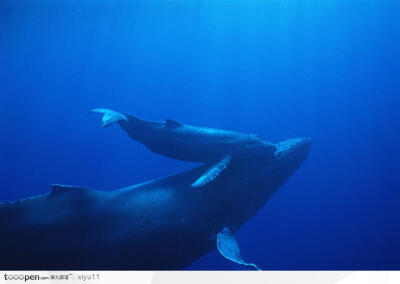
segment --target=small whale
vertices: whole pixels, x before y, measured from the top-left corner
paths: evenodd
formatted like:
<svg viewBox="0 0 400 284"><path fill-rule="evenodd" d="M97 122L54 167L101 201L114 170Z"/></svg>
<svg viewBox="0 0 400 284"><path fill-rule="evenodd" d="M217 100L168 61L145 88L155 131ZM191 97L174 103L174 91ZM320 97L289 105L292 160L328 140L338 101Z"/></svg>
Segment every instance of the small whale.
<svg viewBox="0 0 400 284"><path fill-rule="evenodd" d="M231 164L232 160L247 160L249 157L261 159L267 161L274 158L274 154L277 149L275 145L254 134L246 134L233 131L183 124L172 119L168 119L164 122L151 121L142 119L126 114L103 108L98 108L90 111L90 113L102 113L103 127L118 123L125 132L133 139L142 143L153 152L172 158L180 160L205 163L209 165L203 173L193 181L192 187L202 187L213 181Z"/></svg>

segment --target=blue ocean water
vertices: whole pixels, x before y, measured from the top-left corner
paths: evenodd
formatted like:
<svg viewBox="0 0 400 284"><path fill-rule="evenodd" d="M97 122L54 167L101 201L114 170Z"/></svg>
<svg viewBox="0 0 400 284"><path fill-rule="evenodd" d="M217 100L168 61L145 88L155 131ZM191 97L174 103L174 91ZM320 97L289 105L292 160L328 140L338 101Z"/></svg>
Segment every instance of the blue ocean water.
<svg viewBox="0 0 400 284"><path fill-rule="evenodd" d="M0 2L0 189L0 201L17 199L48 192L52 183L80 185L103 190L111 190L188 169L194 165L156 155L130 139L117 127L101 129L98 117L87 116L87 110L98 107L108 107L152 120L174 119L186 123L258 134L272 142L298 136L311 136L315 143L307 161L258 213L237 232L243 256L265 269L400 269L400 151L400 23L400 3L396 1L172 1L7 1ZM242 269L213 251L187 269Z"/></svg>

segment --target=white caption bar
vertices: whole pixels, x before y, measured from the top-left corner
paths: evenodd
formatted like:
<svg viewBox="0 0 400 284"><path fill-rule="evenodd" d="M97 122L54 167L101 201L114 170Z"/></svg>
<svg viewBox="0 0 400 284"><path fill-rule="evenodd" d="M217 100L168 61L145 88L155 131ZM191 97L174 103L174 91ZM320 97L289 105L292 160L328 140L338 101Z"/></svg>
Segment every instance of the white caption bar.
<svg viewBox="0 0 400 284"><path fill-rule="evenodd" d="M0 283L64 283L115 284L188 284L221 283L240 284L245 283L258 284L304 284L393 284L400 284L400 271L264 271L260 272L252 271L174 271L170 272L164 271L0 271Z"/></svg>

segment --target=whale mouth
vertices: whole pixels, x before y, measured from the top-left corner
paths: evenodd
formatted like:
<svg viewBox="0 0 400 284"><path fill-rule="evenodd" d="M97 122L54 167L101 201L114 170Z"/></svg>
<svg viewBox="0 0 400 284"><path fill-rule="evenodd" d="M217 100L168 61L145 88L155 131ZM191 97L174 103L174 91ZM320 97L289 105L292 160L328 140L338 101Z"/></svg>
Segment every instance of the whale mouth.
<svg viewBox="0 0 400 284"><path fill-rule="evenodd" d="M310 150L313 143L312 139L308 137L297 137L299 138L294 138L283 141L276 144L277 148L277 150L275 153L275 157L278 159L286 156L293 153L298 152L303 152L306 154L308 154Z"/></svg>

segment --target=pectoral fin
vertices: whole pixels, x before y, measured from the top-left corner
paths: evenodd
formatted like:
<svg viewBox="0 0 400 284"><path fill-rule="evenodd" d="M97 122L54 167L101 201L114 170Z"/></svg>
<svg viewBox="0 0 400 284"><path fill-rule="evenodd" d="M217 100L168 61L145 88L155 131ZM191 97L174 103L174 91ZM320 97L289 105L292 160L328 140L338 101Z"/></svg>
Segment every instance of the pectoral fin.
<svg viewBox="0 0 400 284"><path fill-rule="evenodd" d="M103 123L102 127L106 127L112 125L112 124L122 120L128 121L127 117L123 114L112 110L101 108L90 110L89 113L99 113L103 114L103 115L102 119Z"/></svg>
<svg viewBox="0 0 400 284"><path fill-rule="evenodd" d="M194 187L199 187L203 186L207 184L216 178L217 178L220 173L224 171L230 162L232 158L232 156L228 154L216 163L211 166L207 171L194 182L193 182L191 186Z"/></svg>
<svg viewBox="0 0 400 284"><path fill-rule="evenodd" d="M248 263L244 261L240 254L240 249L234 234L233 234L229 228L225 227L217 234L217 247L220 253L226 258L234 262L245 266L250 267L256 270L261 270L256 264L252 263Z"/></svg>

